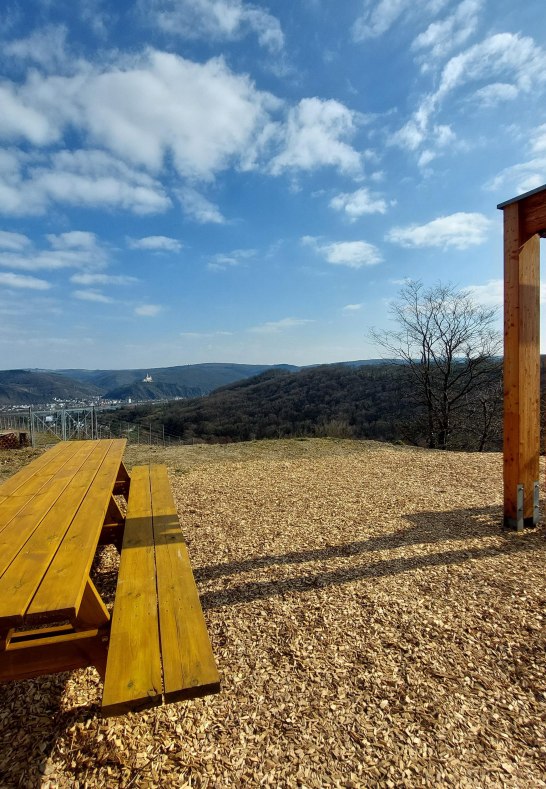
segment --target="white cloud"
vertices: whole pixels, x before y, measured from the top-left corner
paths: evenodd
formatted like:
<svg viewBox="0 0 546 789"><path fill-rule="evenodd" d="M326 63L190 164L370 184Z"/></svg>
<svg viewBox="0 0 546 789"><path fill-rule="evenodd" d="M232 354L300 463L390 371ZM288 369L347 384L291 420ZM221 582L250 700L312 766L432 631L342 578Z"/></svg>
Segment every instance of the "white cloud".
<svg viewBox="0 0 546 789"><path fill-rule="evenodd" d="M530 92L535 85L545 81L546 53L529 37L524 37L518 34L504 33L491 36L451 59L445 67L442 73L438 90L435 98L439 100L458 87L469 83L497 81L499 77L505 77L504 83L513 85L520 92Z"/></svg>
<svg viewBox="0 0 546 789"><path fill-rule="evenodd" d="M184 331L186 332L180 332L180 336L186 339L208 339L216 337L233 336L233 332L227 331L198 332Z"/></svg>
<svg viewBox="0 0 546 789"><path fill-rule="evenodd" d="M518 163L504 169L486 183L484 188L488 190L498 192L502 189L510 192L514 195L522 194L546 183L546 123L526 132L528 143L528 149L532 158L526 161Z"/></svg>
<svg viewBox="0 0 546 789"><path fill-rule="evenodd" d="M67 29L61 25L48 25L42 28L34 30L30 35L25 38L4 42L2 46L4 55L14 59L29 61L38 65L47 71L62 70L69 65L69 57L66 48Z"/></svg>
<svg viewBox="0 0 546 789"><path fill-rule="evenodd" d="M0 86L0 139L24 139L41 146L58 142L65 127L70 126L124 160L155 172L160 170L167 156L171 156L175 168L181 176L208 179L235 162L247 151L255 136L268 120L268 111L280 107L281 103L270 94L257 90L248 76L233 73L222 58L214 58L205 63L196 63L174 54L148 49L143 55L101 68L87 64L71 77L43 76L33 72L21 87L7 82Z"/></svg>
<svg viewBox="0 0 546 789"><path fill-rule="evenodd" d="M363 306L361 302L356 304L348 304L346 305L341 309L345 312L352 312L360 310Z"/></svg>
<svg viewBox="0 0 546 789"><path fill-rule="evenodd" d="M362 157L346 140L352 137L357 129L358 115L336 100L323 100L316 97L301 100L296 107L290 108L286 123L282 128L277 128L277 134L282 141L280 151L270 162L270 170L275 176L288 169L312 170L322 166L333 166L346 173L357 174L361 171Z"/></svg>
<svg viewBox="0 0 546 789"><path fill-rule="evenodd" d="M47 281L30 276L22 275L9 272L0 272L0 286L4 286L10 288L40 290L46 290L52 287Z"/></svg>
<svg viewBox="0 0 546 789"><path fill-rule="evenodd" d="M0 252L0 265L13 269L33 271L44 270L57 270L65 268L88 269L95 270L104 268L107 264L109 256L107 250L99 243L95 234L84 231L71 231L57 235L51 233L46 236L50 245L50 249L36 249L31 243L25 244L17 250L9 250L5 252Z"/></svg>
<svg viewBox="0 0 546 789"><path fill-rule="evenodd" d="M213 256L208 264L208 268L214 270L224 270L228 268L236 267L242 265L247 261L256 256L256 250L252 249L239 249L226 253L220 253Z"/></svg>
<svg viewBox="0 0 546 789"><path fill-rule="evenodd" d="M56 235L50 233L46 237L54 249L74 249L97 250L98 247L97 238L94 233L86 231L70 231Z"/></svg>
<svg viewBox="0 0 546 789"><path fill-rule="evenodd" d="M126 275L119 275L99 274L83 272L84 273L76 273L70 277L70 281L75 284L88 286L99 285L128 285L139 281L134 277Z"/></svg>
<svg viewBox="0 0 546 789"><path fill-rule="evenodd" d="M464 0L456 8L454 12L442 20L433 22L414 40L412 46L413 50L428 50L422 57L422 62L426 65L431 57L435 59L443 59L454 50L463 45L477 29L478 15L483 6L483 0Z"/></svg>
<svg viewBox="0 0 546 789"><path fill-rule="evenodd" d="M493 107L502 102L514 99L518 96L518 88L512 84L497 82L485 86L477 91L474 95L475 101L482 106Z"/></svg>
<svg viewBox="0 0 546 789"><path fill-rule="evenodd" d="M0 182L0 213L18 215L43 214L52 203L65 203L82 206L109 208L119 208L132 211L137 214L147 214L165 211L171 204L160 183L147 174L130 167L123 162L102 151L94 150L64 151L44 156L41 164L13 154L0 158L0 173L4 176Z"/></svg>
<svg viewBox="0 0 546 789"><path fill-rule="evenodd" d="M90 289L88 290L77 290L72 293L74 297L80 300L105 304L113 302L113 299L105 295L99 291L94 289Z"/></svg>
<svg viewBox="0 0 546 789"><path fill-rule="evenodd" d="M493 279L484 284L469 286L464 289L475 301L484 306L491 307L501 306L504 301L504 281L501 279Z"/></svg>
<svg viewBox="0 0 546 789"><path fill-rule="evenodd" d="M434 138L439 145L446 144L442 137L442 126L434 125L433 118L447 98L457 91L466 90L465 98L481 99L484 106L500 99L514 99L522 93L528 94L542 87L546 81L546 52L532 38L510 33L503 33L490 36L450 59L443 69L440 77L438 89L433 93L426 95L410 120L392 136L390 142L410 150L415 150L426 142L429 147Z"/></svg>
<svg viewBox="0 0 546 789"><path fill-rule="evenodd" d="M162 306L153 304L144 304L136 307L134 311L136 315L144 317L155 317L162 312L163 308Z"/></svg>
<svg viewBox="0 0 546 789"><path fill-rule="evenodd" d="M17 233L5 231L0 231L0 249L11 251L20 251L31 246L31 241L27 236Z"/></svg>
<svg viewBox="0 0 546 789"><path fill-rule="evenodd" d="M411 225L404 227L394 227L386 236L387 240L405 247L435 247L465 249L485 242L491 223L483 214L459 212L448 216L443 216L423 225Z"/></svg>
<svg viewBox="0 0 546 789"><path fill-rule="evenodd" d="M354 40L361 41L381 36L385 33L401 18L407 14L414 14L420 17L435 15L449 0L377 0L373 2L367 2L361 15L354 23L352 32Z"/></svg>
<svg viewBox="0 0 546 789"><path fill-rule="evenodd" d="M154 171L160 170L166 154L171 154L175 168L180 175L194 178L209 179L238 160L267 118L267 110L279 104L271 95L258 91L247 76L234 74L221 57L199 64L170 53L149 51L138 65L96 75L86 83L81 100L85 126L94 139L120 156Z"/></svg>
<svg viewBox="0 0 546 789"><path fill-rule="evenodd" d="M163 236L149 236L138 239L129 239L128 246L133 249L139 249L155 251L178 252L183 248L181 242L174 238Z"/></svg>
<svg viewBox="0 0 546 789"><path fill-rule="evenodd" d="M535 153L546 153L546 124L543 124L535 129L532 134L531 141L531 150Z"/></svg>
<svg viewBox="0 0 546 789"><path fill-rule="evenodd" d="M351 221L355 221L359 217L366 214L372 214L377 213L384 214L387 210L387 204L385 200L379 196L372 193L367 188L362 188L352 193L342 193L334 197L330 202L330 206L336 210L344 212Z"/></svg>
<svg viewBox="0 0 546 789"><path fill-rule="evenodd" d="M226 221L219 208L201 194L191 187L187 187L176 191L177 196L187 216L192 219L200 223L222 224Z"/></svg>
<svg viewBox="0 0 546 789"><path fill-rule="evenodd" d="M486 307L502 307L504 300L504 279L491 279L486 284L467 286L464 290L472 296L475 301ZM540 281L540 304L546 304L546 281Z"/></svg>
<svg viewBox="0 0 546 789"><path fill-rule="evenodd" d="M511 191L512 196L522 194L543 185L546 181L546 156L535 158L526 162L520 163L504 169L493 178L485 184L485 189L497 192L502 189Z"/></svg>
<svg viewBox="0 0 546 789"><path fill-rule="evenodd" d="M276 53L283 47L284 39L280 24L277 19L262 8L239 0L152 0L141 4L151 15L155 24L166 32L190 39L223 40L234 40L240 38L249 32L256 34L261 45Z"/></svg>
<svg viewBox="0 0 546 789"><path fill-rule="evenodd" d="M265 334L278 333L282 331L300 327L313 322L312 320L287 317L277 321L272 321L250 328L249 331L255 333L263 333Z"/></svg>
<svg viewBox="0 0 546 789"><path fill-rule="evenodd" d="M327 262L333 265L341 265L356 269L377 264L381 262L383 258L378 248L370 243L362 241L353 241L328 243L324 243L315 237L305 236L301 239L303 244L311 247L325 258Z"/></svg>

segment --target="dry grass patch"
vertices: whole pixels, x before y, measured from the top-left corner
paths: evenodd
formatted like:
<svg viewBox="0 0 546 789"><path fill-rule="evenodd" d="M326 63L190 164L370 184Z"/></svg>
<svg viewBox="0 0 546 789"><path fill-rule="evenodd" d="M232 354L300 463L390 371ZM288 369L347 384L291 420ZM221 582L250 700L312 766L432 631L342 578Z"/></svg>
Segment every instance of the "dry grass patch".
<svg viewBox="0 0 546 789"><path fill-rule="evenodd" d="M100 719L100 683L93 669L0 687L0 766L6 785L95 786L300 787L349 786L544 786L546 675L544 645L544 528L520 535L501 533L501 459L499 455L453 454L342 440L308 440L171 448L136 447L128 449L128 463L167 462L223 684L220 695L114 719ZM97 573L112 583L112 556L105 553Z"/></svg>

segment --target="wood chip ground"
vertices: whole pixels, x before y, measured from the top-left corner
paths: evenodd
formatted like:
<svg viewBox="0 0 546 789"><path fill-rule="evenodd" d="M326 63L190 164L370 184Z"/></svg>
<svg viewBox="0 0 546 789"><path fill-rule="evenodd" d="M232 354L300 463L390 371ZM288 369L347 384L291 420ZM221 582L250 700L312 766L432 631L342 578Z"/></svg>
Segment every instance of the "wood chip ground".
<svg viewBox="0 0 546 789"><path fill-rule="evenodd" d="M100 717L100 681L93 669L0 686L0 787L434 787L546 787L545 528L518 534L501 532L502 458L497 454L445 453L346 440L295 440L163 449L137 447L128 449L128 463L167 462L223 684L220 695L111 719ZM115 582L115 551L104 548L94 571L98 582L111 601ZM0 454L0 468L8 474L16 462L29 462L31 450Z"/></svg>

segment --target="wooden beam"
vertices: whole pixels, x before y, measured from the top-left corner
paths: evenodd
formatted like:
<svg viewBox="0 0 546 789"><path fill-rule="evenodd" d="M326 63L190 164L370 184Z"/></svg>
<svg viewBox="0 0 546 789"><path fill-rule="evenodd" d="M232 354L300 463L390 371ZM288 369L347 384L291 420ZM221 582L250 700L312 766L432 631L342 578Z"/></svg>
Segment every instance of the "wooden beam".
<svg viewBox="0 0 546 789"><path fill-rule="evenodd" d="M546 197L544 192L528 196L520 205L520 214L523 220L522 225L523 237L522 241L527 239L536 234L541 235L546 231Z"/></svg>
<svg viewBox="0 0 546 789"><path fill-rule="evenodd" d="M68 632L68 628L62 626L39 631L28 631L20 633L10 631L0 652L0 682L33 678L42 675L73 670L93 665L98 669L100 676L104 678L107 652L107 634L97 629L81 632Z"/></svg>
<svg viewBox="0 0 546 789"><path fill-rule="evenodd" d="M505 301L504 327L505 337L504 366L504 522L507 527L520 529L535 522L537 515L534 505L535 485L539 479L540 419L540 369L539 314L540 281L539 268L540 244L538 234L529 235L530 222L526 209L527 201L508 203L504 208L504 267ZM546 199L543 193L538 196L546 205Z"/></svg>

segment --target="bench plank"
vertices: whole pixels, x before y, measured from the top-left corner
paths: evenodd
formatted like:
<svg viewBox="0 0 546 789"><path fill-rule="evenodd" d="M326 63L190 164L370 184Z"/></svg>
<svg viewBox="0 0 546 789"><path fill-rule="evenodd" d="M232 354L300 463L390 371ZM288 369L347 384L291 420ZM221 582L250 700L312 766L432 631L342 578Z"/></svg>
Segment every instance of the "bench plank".
<svg viewBox="0 0 546 789"><path fill-rule="evenodd" d="M119 714L129 710L161 703L162 687L154 553L153 529L150 517L151 499L148 470L144 467L133 469L111 632L102 704L105 714Z"/></svg>
<svg viewBox="0 0 546 789"><path fill-rule="evenodd" d="M166 466L154 465L150 469L154 537L156 552L156 566L164 692L166 701L200 696L219 691L219 677L204 619L186 545L183 538L176 509L171 490Z"/></svg>

